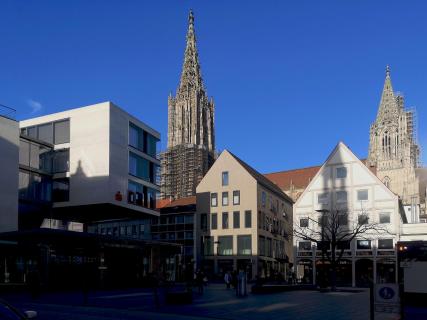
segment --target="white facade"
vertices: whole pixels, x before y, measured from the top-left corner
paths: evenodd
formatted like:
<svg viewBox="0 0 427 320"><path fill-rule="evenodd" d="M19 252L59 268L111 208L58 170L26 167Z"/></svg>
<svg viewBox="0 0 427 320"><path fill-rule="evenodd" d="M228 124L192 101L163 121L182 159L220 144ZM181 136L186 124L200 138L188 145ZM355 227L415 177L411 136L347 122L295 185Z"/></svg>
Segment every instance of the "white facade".
<svg viewBox="0 0 427 320"><path fill-rule="evenodd" d="M395 244L399 239L401 227L401 219L399 209L398 196L392 193L341 141L336 147L294 206L294 220L297 225L302 219L309 218L317 222L321 215L317 210L339 211L347 214L349 223L357 223L359 215L367 215L370 223L379 223L382 228L387 229L386 233L373 232L362 235L353 241L343 257L348 266L348 280L354 287L357 283L357 277L366 277L375 282L383 281L381 271L376 269L385 267L379 264L390 265L396 275L396 257ZM305 272L312 272L312 276L305 274L316 284L316 265L313 260L318 263L319 253L313 244L304 247L303 240L294 237L296 265L305 265ZM392 239L393 245L382 249L379 243L383 239ZM370 240L369 248L360 248L358 241ZM358 266L363 264L369 270L358 270ZM380 217L384 219L384 224L380 222ZM313 259L313 255L317 255L317 259ZM345 266L341 266L345 274ZM301 268L300 276L304 275ZM350 273L351 267L351 279L349 279Z"/></svg>
<svg viewBox="0 0 427 320"><path fill-rule="evenodd" d="M151 156L131 146L129 135L129 127L131 123L159 140L161 135L156 131L110 102L106 102L65 111L22 121L20 123L20 128L26 128L69 118L70 128L69 143L55 144L55 150L69 149L69 172L55 174L53 179L69 178L69 201L54 202L54 208L102 204L111 204L143 213L156 214L154 210L133 204L127 201L129 179L130 180L159 192L157 184L130 174L129 162L130 152L153 163L158 166L159 162L155 155Z"/></svg>
<svg viewBox="0 0 427 320"><path fill-rule="evenodd" d="M19 132L18 123L11 119L1 116L0 117L0 232L14 231L18 229L18 190L19 146Z"/></svg>

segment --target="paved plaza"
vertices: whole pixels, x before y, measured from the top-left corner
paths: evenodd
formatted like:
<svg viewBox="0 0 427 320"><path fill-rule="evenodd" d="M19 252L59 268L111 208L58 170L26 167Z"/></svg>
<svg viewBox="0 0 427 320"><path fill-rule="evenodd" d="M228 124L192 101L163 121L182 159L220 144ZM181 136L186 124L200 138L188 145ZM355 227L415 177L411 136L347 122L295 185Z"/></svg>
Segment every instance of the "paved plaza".
<svg viewBox="0 0 427 320"><path fill-rule="evenodd" d="M340 319L365 320L369 318L369 292L365 289L323 293L316 291L301 290L280 293L255 295L251 294L244 298L237 298L233 290L228 290L221 284L210 284L202 296L194 292L194 302L190 305L166 305L164 299L164 292L160 289L159 298L159 307L155 305L153 295L150 290L105 291L90 292L85 302L84 297L81 292L46 294L34 301L26 294L17 294L5 296L5 298L22 309L39 311L39 319L56 319L60 320L79 319L99 320L108 319L201 319L205 318L218 319L267 319L271 318L280 319Z"/></svg>

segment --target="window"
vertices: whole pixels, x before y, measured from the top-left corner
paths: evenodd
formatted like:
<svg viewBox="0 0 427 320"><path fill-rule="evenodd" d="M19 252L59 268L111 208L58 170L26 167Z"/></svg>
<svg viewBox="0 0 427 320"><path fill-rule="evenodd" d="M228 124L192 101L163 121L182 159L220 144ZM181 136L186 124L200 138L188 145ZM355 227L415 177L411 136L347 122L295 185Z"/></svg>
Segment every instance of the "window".
<svg viewBox="0 0 427 320"><path fill-rule="evenodd" d="M270 238L266 238L266 256L271 257L272 257L272 239Z"/></svg>
<svg viewBox="0 0 427 320"><path fill-rule="evenodd" d="M46 124L38 125L38 139L52 144L54 143L53 134L53 125L52 123L48 123Z"/></svg>
<svg viewBox="0 0 427 320"><path fill-rule="evenodd" d="M319 194L318 195L318 204L328 204L328 193L321 193Z"/></svg>
<svg viewBox="0 0 427 320"><path fill-rule="evenodd" d="M137 235L137 226L136 225L132 225L132 235L135 236Z"/></svg>
<svg viewBox="0 0 427 320"><path fill-rule="evenodd" d="M336 177L339 179L346 178L347 176L347 168L345 167L338 167L340 168L336 168Z"/></svg>
<svg viewBox="0 0 427 320"><path fill-rule="evenodd" d="M27 130L27 134L28 136L33 138L37 138L37 127L35 126L31 127L28 127Z"/></svg>
<svg viewBox="0 0 427 320"><path fill-rule="evenodd" d="M61 173L68 172L69 170L69 161L70 157L69 153L69 149L63 149L61 150L57 150L54 152L53 159L53 172L56 173ZM82 164L78 164L81 166L78 169L82 170L81 165Z"/></svg>
<svg viewBox="0 0 427 320"><path fill-rule="evenodd" d="M211 193L211 207L217 207L217 193Z"/></svg>
<svg viewBox="0 0 427 320"><path fill-rule="evenodd" d="M378 249L393 249L394 247L393 243L393 239L379 239L378 242Z"/></svg>
<svg viewBox="0 0 427 320"><path fill-rule="evenodd" d="M137 126L132 123L129 123L129 145L141 151L144 151L143 134L143 130Z"/></svg>
<svg viewBox="0 0 427 320"><path fill-rule="evenodd" d="M221 255L232 255L233 253L233 237L231 236L222 236L218 237L218 254Z"/></svg>
<svg viewBox="0 0 427 320"><path fill-rule="evenodd" d="M201 230L206 231L208 228L207 214L203 213L204 214L201 214L200 226Z"/></svg>
<svg viewBox="0 0 427 320"><path fill-rule="evenodd" d="M186 231L185 234L185 239L193 239L193 232L191 231Z"/></svg>
<svg viewBox="0 0 427 320"><path fill-rule="evenodd" d="M224 206L228 206L228 192L222 192L222 205Z"/></svg>
<svg viewBox="0 0 427 320"><path fill-rule="evenodd" d="M140 235L144 235L145 231L145 225L144 224L140 224L139 227L139 231Z"/></svg>
<svg viewBox="0 0 427 320"><path fill-rule="evenodd" d="M265 237L261 236L259 236L259 242L258 247L259 255L261 256L265 256Z"/></svg>
<svg viewBox="0 0 427 320"><path fill-rule="evenodd" d="M338 241L337 244L337 249L340 250L350 250L351 248L351 242L349 241Z"/></svg>
<svg viewBox="0 0 427 320"><path fill-rule="evenodd" d="M324 212L319 218L318 222L319 226L324 227L328 226L329 222L329 217Z"/></svg>
<svg viewBox="0 0 427 320"><path fill-rule="evenodd" d="M228 214L227 212L223 212L222 215L222 229L228 229L229 225Z"/></svg>
<svg viewBox="0 0 427 320"><path fill-rule="evenodd" d="M251 228L251 219L252 221L251 216L252 218L251 210L246 210L245 213L245 228Z"/></svg>
<svg viewBox="0 0 427 320"><path fill-rule="evenodd" d="M214 253L214 237L210 236L204 236L206 237L202 237L203 249L203 255L213 255Z"/></svg>
<svg viewBox="0 0 427 320"><path fill-rule="evenodd" d="M121 225L120 230L119 232L121 236L125 235L126 233L125 228L126 227L122 226Z"/></svg>
<svg viewBox="0 0 427 320"><path fill-rule="evenodd" d="M251 235L241 235L237 236L237 245L238 255L250 255L252 254L251 245Z"/></svg>
<svg viewBox="0 0 427 320"><path fill-rule="evenodd" d="M348 219L346 214L342 214L338 215L338 225L340 226L344 226L348 224Z"/></svg>
<svg viewBox="0 0 427 320"><path fill-rule="evenodd" d="M233 205L239 205L240 203L240 192L238 189L237 191L233 191Z"/></svg>
<svg viewBox="0 0 427 320"><path fill-rule="evenodd" d="M70 143L70 121L68 120L62 120L64 121L59 121L54 123L54 144Z"/></svg>
<svg viewBox="0 0 427 320"><path fill-rule="evenodd" d="M157 143L159 140L152 135L148 133L146 133L147 135L147 147L145 152L149 155L153 157L156 157L157 151Z"/></svg>
<svg viewBox="0 0 427 320"><path fill-rule="evenodd" d="M240 228L240 211L234 211L233 214L233 228Z"/></svg>
<svg viewBox="0 0 427 320"><path fill-rule="evenodd" d="M362 250L367 250L371 249L371 240L357 240L357 249Z"/></svg>
<svg viewBox="0 0 427 320"><path fill-rule="evenodd" d="M337 191L336 194L336 201L339 203L347 202L347 192L345 191Z"/></svg>
<svg viewBox="0 0 427 320"><path fill-rule="evenodd" d="M360 214L358 217L358 224L361 225L368 224L369 220L369 217L365 214Z"/></svg>
<svg viewBox="0 0 427 320"><path fill-rule="evenodd" d="M152 179L155 177L150 176L150 170L149 161L131 152L129 152L129 174L145 180L147 181L154 182Z"/></svg>
<svg viewBox="0 0 427 320"><path fill-rule="evenodd" d="M309 219L307 218L301 218L300 221L300 227L308 227L309 225Z"/></svg>
<svg viewBox="0 0 427 320"><path fill-rule="evenodd" d="M359 201L363 201L368 200L368 190L366 189L361 189L363 190L358 190L357 193L357 200Z"/></svg>
<svg viewBox="0 0 427 320"><path fill-rule="evenodd" d="M211 228L212 230L216 230L218 225L217 217L217 213L212 213L211 216Z"/></svg>
<svg viewBox="0 0 427 320"><path fill-rule="evenodd" d="M266 193L263 191L262 190L261 197L262 207L265 207L266 205Z"/></svg>
<svg viewBox="0 0 427 320"><path fill-rule="evenodd" d="M184 216L180 215L177 215L175 221L176 219L176 223L179 224L184 224L185 220L184 222Z"/></svg>
<svg viewBox="0 0 427 320"><path fill-rule="evenodd" d="M53 181L53 188L52 193L54 203L55 202L60 202L69 201L69 178L66 178L62 179L58 179Z"/></svg>
<svg viewBox="0 0 427 320"><path fill-rule="evenodd" d="M226 172L222 172L222 186L228 186L229 182L229 176L228 171L224 171Z"/></svg>
<svg viewBox="0 0 427 320"><path fill-rule="evenodd" d="M194 221L194 216L192 215L186 215L185 218L185 223L188 224L192 224Z"/></svg>
<svg viewBox="0 0 427 320"><path fill-rule="evenodd" d="M390 213L380 213L379 218L379 223L384 224L389 224L390 222Z"/></svg>

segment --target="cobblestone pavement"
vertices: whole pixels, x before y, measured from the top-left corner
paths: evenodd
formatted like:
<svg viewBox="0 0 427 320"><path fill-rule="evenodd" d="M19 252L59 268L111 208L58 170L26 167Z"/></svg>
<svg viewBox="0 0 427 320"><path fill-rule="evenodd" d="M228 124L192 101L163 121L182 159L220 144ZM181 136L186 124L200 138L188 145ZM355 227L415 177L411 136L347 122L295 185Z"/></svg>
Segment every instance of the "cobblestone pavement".
<svg viewBox="0 0 427 320"><path fill-rule="evenodd" d="M251 319L296 319L300 320L311 319L339 319L365 320L369 319L369 291L364 289L322 293L317 291L293 291L280 293L255 295L251 294L244 298L237 298L233 290L227 290L224 285L213 284L206 287L203 296L194 292L194 302L190 305L165 305L163 293L160 289L160 307L155 306L151 290L135 290L99 292L90 292L85 306L81 292L48 294L42 295L38 300L33 301L26 295L11 295L4 297L22 309L31 309L39 312L39 319L56 319L60 320L77 319L102 320L107 319L186 319L204 319L208 318L232 320ZM392 317L387 318L381 317L380 319L397 319Z"/></svg>

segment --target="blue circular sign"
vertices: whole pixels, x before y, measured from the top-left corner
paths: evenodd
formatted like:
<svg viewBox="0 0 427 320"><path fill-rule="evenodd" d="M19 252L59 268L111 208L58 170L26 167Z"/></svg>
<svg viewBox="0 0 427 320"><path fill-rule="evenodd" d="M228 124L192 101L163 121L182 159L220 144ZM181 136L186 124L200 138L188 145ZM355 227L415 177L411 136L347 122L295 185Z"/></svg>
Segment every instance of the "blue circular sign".
<svg viewBox="0 0 427 320"><path fill-rule="evenodd" d="M379 295L382 299L387 300L391 299L395 296L395 292L393 288L389 287L382 287L379 291Z"/></svg>

